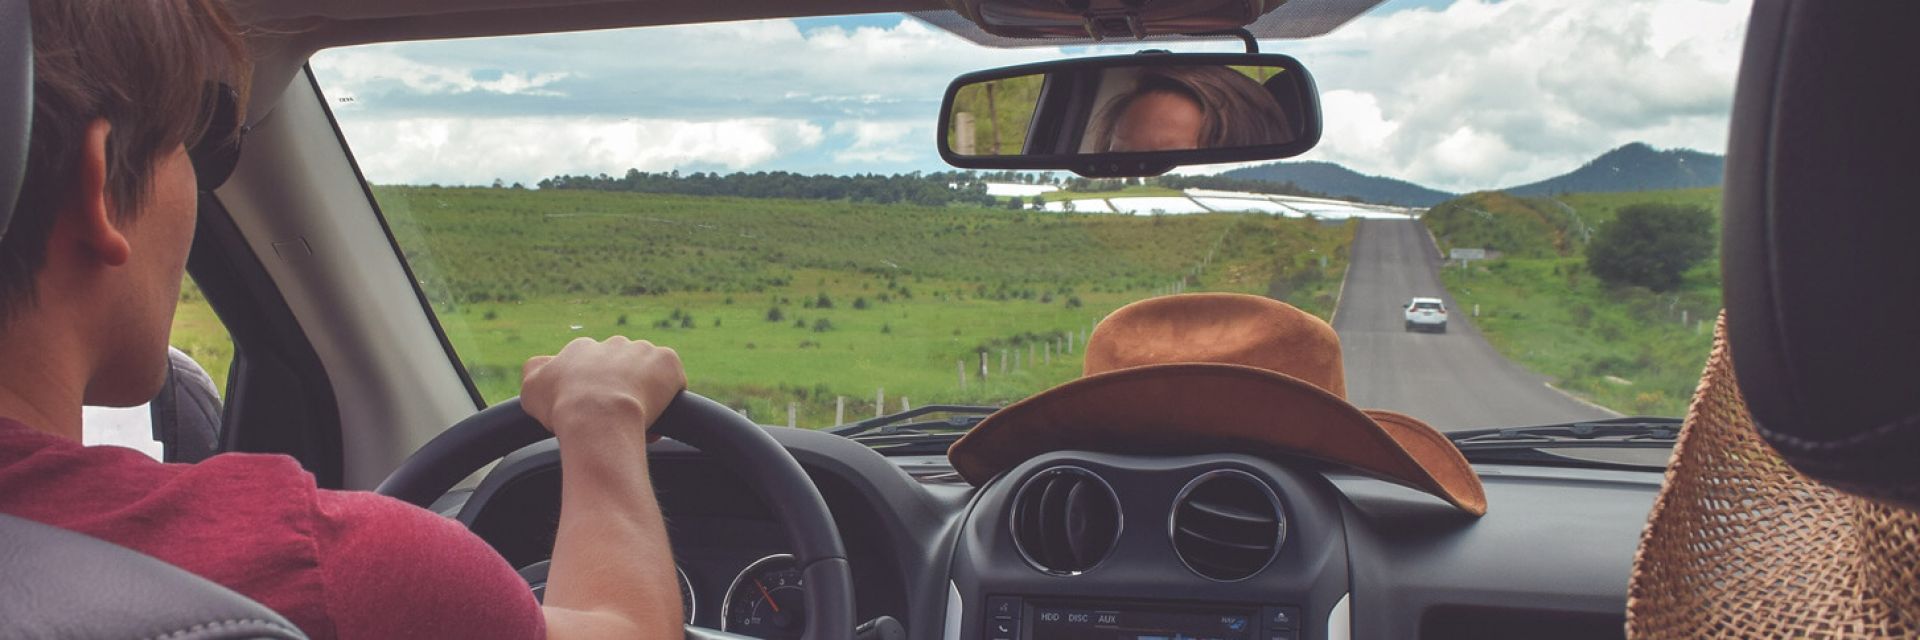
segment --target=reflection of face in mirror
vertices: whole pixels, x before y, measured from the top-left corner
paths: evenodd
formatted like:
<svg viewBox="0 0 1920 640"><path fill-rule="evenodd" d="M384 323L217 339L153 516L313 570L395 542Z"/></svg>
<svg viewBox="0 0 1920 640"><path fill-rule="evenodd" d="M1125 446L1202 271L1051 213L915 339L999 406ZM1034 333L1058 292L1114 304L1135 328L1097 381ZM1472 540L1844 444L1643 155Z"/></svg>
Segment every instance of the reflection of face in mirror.
<svg viewBox="0 0 1920 640"><path fill-rule="evenodd" d="M1118 152L1192 149L1200 148L1200 137L1207 120L1201 105L1189 96L1180 93L1163 91L1139 95L1129 102L1113 124L1107 150Z"/></svg>
<svg viewBox="0 0 1920 640"><path fill-rule="evenodd" d="M1098 150L1120 152L1233 148L1281 144L1292 140L1295 132L1278 103L1265 87L1242 73L1223 66L1155 67L1143 71L1134 89L1111 100L1094 124Z"/></svg>

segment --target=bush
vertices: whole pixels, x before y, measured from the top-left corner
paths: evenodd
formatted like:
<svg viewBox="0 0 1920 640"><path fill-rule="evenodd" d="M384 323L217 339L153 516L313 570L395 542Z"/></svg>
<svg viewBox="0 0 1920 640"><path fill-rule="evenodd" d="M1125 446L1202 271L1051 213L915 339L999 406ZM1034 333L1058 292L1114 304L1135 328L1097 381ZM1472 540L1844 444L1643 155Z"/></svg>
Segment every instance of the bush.
<svg viewBox="0 0 1920 640"><path fill-rule="evenodd" d="M1713 214L1704 207L1657 203L1629 205L1619 211L1616 218L1602 226L1588 247L1588 265L1593 274L1610 284L1642 286L1657 292L1671 291L1679 287L1687 270L1713 255Z"/></svg>
<svg viewBox="0 0 1920 640"><path fill-rule="evenodd" d="M627 326L629 323L629 316L625 314L622 314L617 317L616 322L616 326Z"/></svg>
<svg viewBox="0 0 1920 640"><path fill-rule="evenodd" d="M812 326L812 332L821 333L833 330L834 326L829 319L824 317L816 320Z"/></svg>
<svg viewBox="0 0 1920 640"><path fill-rule="evenodd" d="M769 322L782 322L785 318L784 313L777 305L769 309L766 315L766 320Z"/></svg>
<svg viewBox="0 0 1920 640"><path fill-rule="evenodd" d="M869 308L869 304L865 297L857 297L852 304L853 308L857 310L864 310Z"/></svg>
<svg viewBox="0 0 1920 640"><path fill-rule="evenodd" d="M1077 296L1071 296L1066 299L1065 306L1067 308L1081 308L1083 304L1082 300Z"/></svg>
<svg viewBox="0 0 1920 640"><path fill-rule="evenodd" d="M823 292L817 295L817 299L814 301L813 308L824 309L831 309L834 305L833 301Z"/></svg>
<svg viewBox="0 0 1920 640"><path fill-rule="evenodd" d="M694 321L692 315L682 315L679 324L680 328L690 329L695 327Z"/></svg>

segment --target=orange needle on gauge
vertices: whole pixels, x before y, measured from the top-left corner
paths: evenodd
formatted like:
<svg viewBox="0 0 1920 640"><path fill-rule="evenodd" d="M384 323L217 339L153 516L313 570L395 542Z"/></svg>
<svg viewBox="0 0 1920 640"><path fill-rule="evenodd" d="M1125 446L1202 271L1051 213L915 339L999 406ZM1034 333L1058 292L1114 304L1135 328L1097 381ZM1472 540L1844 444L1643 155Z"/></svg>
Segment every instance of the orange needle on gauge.
<svg viewBox="0 0 1920 640"><path fill-rule="evenodd" d="M778 605L772 597L767 589L759 580L755 579L754 583L770 606L775 613L780 612Z"/></svg>

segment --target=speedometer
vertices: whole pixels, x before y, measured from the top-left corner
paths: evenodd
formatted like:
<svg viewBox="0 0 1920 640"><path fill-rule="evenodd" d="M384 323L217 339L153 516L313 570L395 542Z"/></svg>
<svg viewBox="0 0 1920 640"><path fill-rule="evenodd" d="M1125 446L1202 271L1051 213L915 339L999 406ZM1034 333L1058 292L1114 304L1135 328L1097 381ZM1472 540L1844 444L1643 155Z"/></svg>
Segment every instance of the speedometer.
<svg viewBox="0 0 1920 640"><path fill-rule="evenodd" d="M805 595L799 567L792 555L780 554L765 557L747 566L734 580L722 604L722 631L768 640L787 640L800 638L805 629L806 615Z"/></svg>
<svg viewBox="0 0 1920 640"><path fill-rule="evenodd" d="M680 594L683 606L683 616L685 624L691 624L696 620L697 601L690 581L685 571L676 564L676 571L678 578Z"/></svg>

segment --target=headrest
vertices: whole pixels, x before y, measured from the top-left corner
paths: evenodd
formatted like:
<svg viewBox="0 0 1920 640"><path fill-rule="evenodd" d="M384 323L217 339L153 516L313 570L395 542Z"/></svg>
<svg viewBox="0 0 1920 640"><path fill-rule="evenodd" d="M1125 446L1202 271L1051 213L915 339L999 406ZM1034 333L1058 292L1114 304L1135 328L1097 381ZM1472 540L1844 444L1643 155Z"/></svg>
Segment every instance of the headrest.
<svg viewBox="0 0 1920 640"><path fill-rule="evenodd" d="M1289 113L1297 113L1304 109L1305 105L1302 101L1299 84L1293 81L1291 77L1281 74L1268 79L1263 85L1270 95Z"/></svg>
<svg viewBox="0 0 1920 640"><path fill-rule="evenodd" d="M28 0L0 0L0 235L4 235L16 204L25 172L31 126L33 75L31 25Z"/></svg>
<svg viewBox="0 0 1920 640"><path fill-rule="evenodd" d="M1763 0L1755 4L1737 88L1727 162L1723 248L1724 292L1734 365L1760 434L1802 473L1846 491L1915 508L1920 503L1920 397L1920 190L1915 189L1915 153L1920 150L1920 83L1911 82L1912 62L1920 47L1909 31L1920 18L1920 3Z"/></svg>

